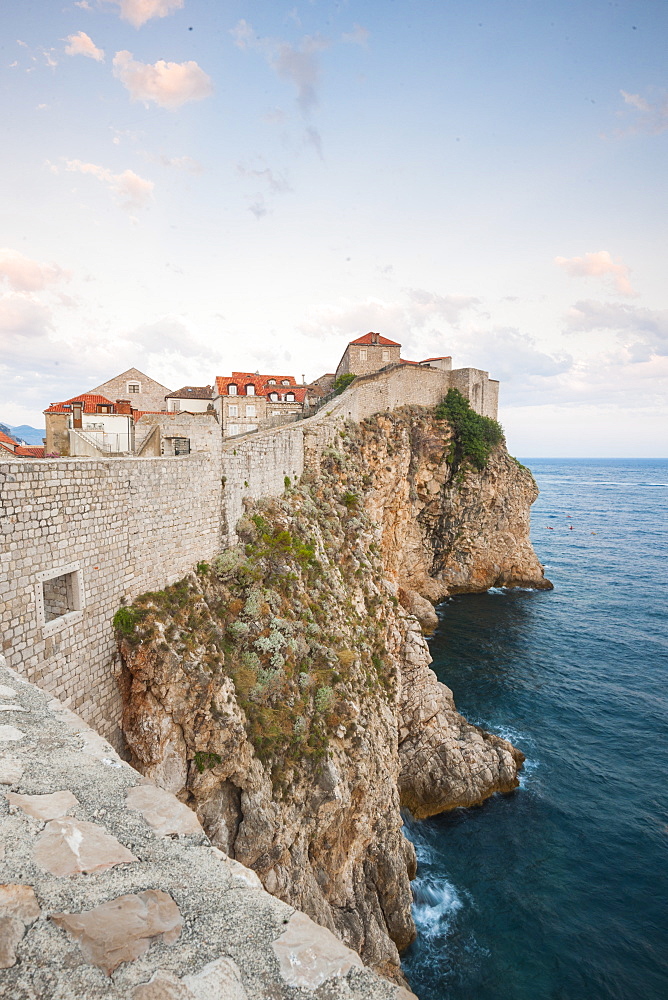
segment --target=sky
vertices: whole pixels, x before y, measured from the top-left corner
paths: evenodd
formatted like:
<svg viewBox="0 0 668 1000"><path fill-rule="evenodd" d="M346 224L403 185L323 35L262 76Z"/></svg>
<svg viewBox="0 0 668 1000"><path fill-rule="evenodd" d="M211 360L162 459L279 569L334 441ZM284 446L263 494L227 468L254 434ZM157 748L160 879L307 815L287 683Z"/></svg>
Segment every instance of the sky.
<svg viewBox="0 0 668 1000"><path fill-rule="evenodd" d="M666 274L668 152L668 4L663 0L307 0L294 4L277 0L24 0L2 6L0 60L4 145L0 176L3 205L0 253L0 422L43 426L42 410L135 366L171 389L205 384L236 369L314 378L335 368L348 340L372 330L399 342L409 361L451 353L454 367L474 366L501 380L500 415L511 452L521 456L668 456L668 282Z"/></svg>

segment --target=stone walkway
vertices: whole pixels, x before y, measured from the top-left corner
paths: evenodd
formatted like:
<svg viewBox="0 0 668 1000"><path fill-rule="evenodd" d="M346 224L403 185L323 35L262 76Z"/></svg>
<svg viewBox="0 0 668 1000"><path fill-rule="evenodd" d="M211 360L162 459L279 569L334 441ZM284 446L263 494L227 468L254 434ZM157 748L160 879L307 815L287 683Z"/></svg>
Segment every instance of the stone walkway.
<svg viewBox="0 0 668 1000"><path fill-rule="evenodd" d="M0 656L0 997L10 1000L230 1000L410 1000L414 995L374 974L330 932L264 891L256 875L211 846L193 811L124 763L107 743L66 708L8 669Z"/></svg>

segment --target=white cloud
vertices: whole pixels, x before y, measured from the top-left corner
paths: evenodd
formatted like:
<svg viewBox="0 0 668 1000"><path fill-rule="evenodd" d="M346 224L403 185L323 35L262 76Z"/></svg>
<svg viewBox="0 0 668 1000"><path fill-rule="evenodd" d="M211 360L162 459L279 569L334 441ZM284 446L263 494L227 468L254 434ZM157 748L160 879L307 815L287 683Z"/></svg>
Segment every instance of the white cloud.
<svg viewBox="0 0 668 1000"><path fill-rule="evenodd" d="M0 278L4 278L12 289L19 292L30 292L42 290L48 285L64 280L68 280L70 276L68 272L56 265L46 265L27 257L19 252L4 247L0 252Z"/></svg>
<svg viewBox="0 0 668 1000"><path fill-rule="evenodd" d="M281 173L275 173L268 167L261 169L253 169L237 163L237 171L241 177L262 181L267 184L270 190L274 193L283 193L290 192L292 189L286 178Z"/></svg>
<svg viewBox="0 0 668 1000"><path fill-rule="evenodd" d="M329 47L329 41L320 35L304 36L297 47L278 39L258 36L250 23L242 18L230 32L234 39L235 45L242 50L253 49L260 51L279 77L295 86L297 93L297 103L304 115L309 115L318 103L317 87L320 79L320 65L317 53Z"/></svg>
<svg viewBox="0 0 668 1000"><path fill-rule="evenodd" d="M630 131L656 135L660 134L668 130L668 92L664 90L658 90L652 100L645 98L638 94L628 93L622 90L621 94L626 105L636 112Z"/></svg>
<svg viewBox="0 0 668 1000"><path fill-rule="evenodd" d="M122 207L129 210L143 209L153 197L154 182L144 179L131 170L127 170L115 175L111 170L95 164L86 163L76 159L66 161L66 170L94 176L108 187L117 198Z"/></svg>
<svg viewBox="0 0 668 1000"><path fill-rule="evenodd" d="M76 34L70 35L64 40L68 43L65 49L66 54L71 56L80 55L88 57L100 62L104 62L104 51L96 46L90 37L84 31L80 31Z"/></svg>
<svg viewBox="0 0 668 1000"><path fill-rule="evenodd" d="M120 8L120 17L138 28L153 18L163 18L182 8L185 0L108 0Z"/></svg>
<svg viewBox="0 0 668 1000"><path fill-rule="evenodd" d="M370 33L369 30L360 25L355 23L351 32L342 34L342 41L349 44L356 44L366 48Z"/></svg>
<svg viewBox="0 0 668 1000"><path fill-rule="evenodd" d="M196 174L201 173L204 169L201 163L189 156L174 157L170 158L165 154L161 154L157 161L163 166Z"/></svg>
<svg viewBox="0 0 668 1000"><path fill-rule="evenodd" d="M632 287L630 281L630 269L620 259L614 260L608 251L604 250L592 253L587 253L582 257L565 258L561 257L556 257L554 262L572 277L608 277L612 279L616 292L621 295L632 297L638 294Z"/></svg>
<svg viewBox="0 0 668 1000"><path fill-rule="evenodd" d="M113 60L114 74L122 83L130 93L132 100L142 101L146 104L151 101L162 107L173 110L188 102L201 100L213 94L213 84L211 79L194 60L181 63L167 62L160 60L154 64L145 64L133 59L132 53L125 49L116 53Z"/></svg>
<svg viewBox="0 0 668 1000"><path fill-rule="evenodd" d="M50 310L43 304L26 295L11 295L0 299L0 341L3 347L3 355L11 350L11 343L16 337L34 339L42 338L52 326L52 320Z"/></svg>
<svg viewBox="0 0 668 1000"><path fill-rule="evenodd" d="M85 0L74 0L74 6L83 10L92 11L92 8L89 3Z"/></svg>
<svg viewBox="0 0 668 1000"><path fill-rule="evenodd" d="M608 330L616 332L628 352L629 359L634 363L647 361L654 357L668 357L668 310L655 310L618 303L605 303L598 301L584 300L576 303L569 311L566 318L568 332L575 333Z"/></svg>

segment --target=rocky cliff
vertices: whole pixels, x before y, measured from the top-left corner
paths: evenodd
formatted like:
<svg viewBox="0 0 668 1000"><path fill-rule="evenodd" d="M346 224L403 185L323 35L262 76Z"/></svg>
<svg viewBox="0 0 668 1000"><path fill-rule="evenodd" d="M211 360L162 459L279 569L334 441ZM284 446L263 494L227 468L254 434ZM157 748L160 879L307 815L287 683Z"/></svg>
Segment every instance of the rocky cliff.
<svg viewBox="0 0 668 1000"><path fill-rule="evenodd" d="M413 848L402 835L401 807L423 817L515 788L523 755L504 740L469 724L455 709L450 691L434 677L423 632L436 622L432 604L450 592L479 591L493 585L549 587L528 539L529 509L538 492L530 474L497 445L483 471L453 461L452 429L429 410L408 408L340 427L336 439L298 484L288 484L283 498L248 503L238 529L241 545L167 590L144 596L115 616L123 665L124 728L132 764L193 807L215 845L256 871L268 891L305 911L359 952L366 964L399 981L399 952L413 940L410 882L416 869Z"/></svg>

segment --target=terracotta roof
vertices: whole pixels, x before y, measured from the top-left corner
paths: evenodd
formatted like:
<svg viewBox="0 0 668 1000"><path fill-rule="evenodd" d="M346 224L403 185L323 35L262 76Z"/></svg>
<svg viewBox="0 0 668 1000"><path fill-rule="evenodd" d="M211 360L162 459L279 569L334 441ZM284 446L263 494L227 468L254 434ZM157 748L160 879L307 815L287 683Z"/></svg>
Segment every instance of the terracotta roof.
<svg viewBox="0 0 668 1000"><path fill-rule="evenodd" d="M0 443L1 443L7 446L11 446L12 449L17 446L17 442L12 438L8 435L1 431L0 432Z"/></svg>
<svg viewBox="0 0 668 1000"><path fill-rule="evenodd" d="M73 396L71 399L58 403L52 404L43 412L48 413L67 413L71 412L71 404L74 402L83 402L83 413L97 413L96 408L98 404L102 404L114 406L111 400L101 395L85 393L77 396Z"/></svg>
<svg viewBox="0 0 668 1000"><path fill-rule="evenodd" d="M15 453L23 457L44 458L45 448L38 446L18 446Z"/></svg>
<svg viewBox="0 0 668 1000"><path fill-rule="evenodd" d="M295 396L295 402L302 403L308 392L308 386L298 386L293 384L289 386L266 386L266 395L269 402L282 402L285 400L269 401L269 394L272 392L277 392L281 396L282 396L289 392Z"/></svg>
<svg viewBox="0 0 668 1000"><path fill-rule="evenodd" d="M259 375L255 373L234 372L228 377L217 376L215 381L217 393L221 395L228 395L228 387L233 384L237 386L239 395L245 395L245 386L253 384L255 396L267 395L271 390L281 392L294 390L297 385L295 377L287 375ZM282 381L288 381L288 386L281 386ZM275 380L275 385L268 384L271 379Z"/></svg>
<svg viewBox="0 0 668 1000"><path fill-rule="evenodd" d="M370 332L350 342L350 344L359 345L363 345L361 346L376 344L384 346L402 346L399 344L381 336L381 335ZM372 340L376 337L376 341Z"/></svg>
<svg viewBox="0 0 668 1000"><path fill-rule="evenodd" d="M164 399L175 398L211 399L213 387L209 385L204 387L187 386L168 394Z"/></svg>
<svg viewBox="0 0 668 1000"><path fill-rule="evenodd" d="M440 360L444 360L451 359L451 356L437 356L439 357L434 357L426 359L419 363L421 364L425 364L428 362Z"/></svg>
<svg viewBox="0 0 668 1000"><path fill-rule="evenodd" d="M407 365L420 366L421 363L404 359L400 359L400 364Z"/></svg>

